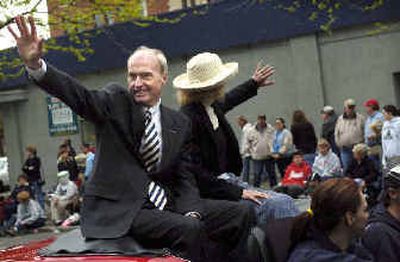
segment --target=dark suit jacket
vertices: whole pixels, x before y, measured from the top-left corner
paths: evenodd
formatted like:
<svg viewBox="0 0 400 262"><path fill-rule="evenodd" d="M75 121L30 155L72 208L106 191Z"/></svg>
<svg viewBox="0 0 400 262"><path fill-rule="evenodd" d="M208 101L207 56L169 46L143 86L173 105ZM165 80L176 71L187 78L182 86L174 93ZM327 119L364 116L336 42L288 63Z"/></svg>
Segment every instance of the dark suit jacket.
<svg viewBox="0 0 400 262"><path fill-rule="evenodd" d="M255 81L249 80L226 93L223 100L214 102L212 106L218 119L220 127L225 135L228 155L224 156L218 156L217 143L212 124L204 107L201 103L193 103L183 106L180 110L188 116L192 123L193 144L192 145L192 160L198 165L196 176L197 181L200 191L202 197L209 198L236 200L240 200L242 193L242 188L218 179L216 177L225 172L231 172L238 176L241 174L242 166L242 162L237 139L230 125L224 115L236 106L242 103L257 94L258 87ZM228 165L226 170L221 170L219 166L219 157L226 157Z"/></svg>
<svg viewBox="0 0 400 262"><path fill-rule="evenodd" d="M97 138L96 155L93 173L85 189L81 222L83 235L88 238L116 238L126 234L129 230L133 220L145 201L147 188L150 181L149 177L158 182L166 189L168 197L168 206L175 212L183 214L190 211L202 212L198 191L195 186L195 180L186 167L188 162L184 157L187 153L191 129L189 120L183 114L161 106L162 146L162 158L159 170L155 173L147 174L144 169L138 151L144 129L144 120L141 106L134 102L127 89L116 84L111 84L100 90L90 91L83 87L79 82L49 65L45 77L37 83L42 89L63 101L82 117L94 123Z"/></svg>

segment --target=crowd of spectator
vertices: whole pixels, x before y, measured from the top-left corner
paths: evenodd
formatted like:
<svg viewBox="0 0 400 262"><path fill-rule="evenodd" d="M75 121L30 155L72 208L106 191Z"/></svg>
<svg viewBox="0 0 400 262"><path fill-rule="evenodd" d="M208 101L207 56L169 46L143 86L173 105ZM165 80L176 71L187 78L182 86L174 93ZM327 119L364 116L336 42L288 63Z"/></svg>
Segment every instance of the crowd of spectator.
<svg viewBox="0 0 400 262"><path fill-rule="evenodd" d="M250 182L258 188L267 178L271 189L278 185L278 180L275 173L277 169L282 179L287 172L287 168L293 160L293 156L298 156L300 151L306 164L311 168L312 172L304 177L306 181L310 175L316 173L323 179L342 176L363 179L366 184L368 195L375 199L382 186L382 174L400 162L400 134L400 125L397 108L392 105L386 105L381 112L378 101L374 99L366 100L364 106L367 117L356 111L356 103L354 99L346 99L344 103L343 114L338 117L332 106L324 106L321 111L321 133L317 136L313 125L307 118L303 111L299 110L294 111L290 128L286 128L285 120L279 117L275 119L274 126L266 121L266 115L259 115L255 124L249 123L243 115L238 118L238 124L242 129L241 150L244 166L242 173L243 181Z"/></svg>
<svg viewBox="0 0 400 262"><path fill-rule="evenodd" d="M269 179L269 186L278 192L284 193L296 198L303 196L311 199L310 209L293 219L279 220L263 227L266 236L265 247L270 250L263 255L272 258L272 261L365 261L399 261L400 219L400 125L398 109L392 105L385 105L381 112L378 100L370 99L364 102L366 117L356 111L356 102L352 99L347 99L344 103L344 113L338 117L332 106L325 106L321 111L321 134L317 137L313 125L301 110L295 110L289 130L285 128L283 119L276 117L275 128L267 122L265 115L259 115L255 124L249 123L243 115L238 118L238 123L242 130L241 151L243 162L248 162L250 167L242 170L242 179L257 186ZM274 166L278 159L291 159L291 163L287 162L279 167ZM279 247L270 242L274 239L284 240ZM280 183L275 173L277 169L282 177ZM285 238L285 232L282 228L287 228L289 237ZM281 146L290 149L280 151Z"/></svg>
<svg viewBox="0 0 400 262"><path fill-rule="evenodd" d="M94 149L88 143L81 146L81 153L77 155L75 150L72 146L70 139L66 139L59 147L59 152L57 155L57 183L56 185L49 185L49 190L45 193L43 189L45 182L41 164L41 160L37 155L37 150L35 146L31 145L26 147L26 159L22 167L22 174L18 176L17 183L14 187L9 195L3 196L0 205L0 226L2 235L7 234L11 235L22 234L29 232L37 232L39 228L43 227L47 224L54 226L59 226L65 224L73 218L74 223L79 223L79 216L81 196L84 186L85 181L88 179L93 168L94 160ZM83 163L79 162L83 159Z"/></svg>

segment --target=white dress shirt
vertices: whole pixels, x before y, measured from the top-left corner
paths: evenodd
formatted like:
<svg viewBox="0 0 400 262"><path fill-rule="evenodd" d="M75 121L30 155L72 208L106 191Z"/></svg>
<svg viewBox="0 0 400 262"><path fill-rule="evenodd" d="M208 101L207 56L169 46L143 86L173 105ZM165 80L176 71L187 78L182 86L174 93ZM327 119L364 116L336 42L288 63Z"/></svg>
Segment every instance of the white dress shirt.
<svg viewBox="0 0 400 262"><path fill-rule="evenodd" d="M39 81L42 79L47 71L47 65L43 59L40 59L41 67L38 69L32 69L26 66L26 69L28 73L34 80Z"/></svg>
<svg viewBox="0 0 400 262"><path fill-rule="evenodd" d="M212 125L213 129L214 130L218 129L219 125L219 123L217 115L216 115L214 110L210 103L206 103L207 102L203 103L203 107L204 106L210 121Z"/></svg>

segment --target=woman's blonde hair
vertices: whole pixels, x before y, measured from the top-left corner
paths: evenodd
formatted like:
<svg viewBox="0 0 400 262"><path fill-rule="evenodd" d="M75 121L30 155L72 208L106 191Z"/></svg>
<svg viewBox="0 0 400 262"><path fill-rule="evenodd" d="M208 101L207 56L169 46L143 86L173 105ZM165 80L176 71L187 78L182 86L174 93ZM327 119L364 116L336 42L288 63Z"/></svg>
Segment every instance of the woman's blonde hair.
<svg viewBox="0 0 400 262"><path fill-rule="evenodd" d="M367 145L363 143L358 143L360 144L357 144L353 147L352 152L358 154L363 155L361 156L366 156L368 153L368 149L369 149Z"/></svg>
<svg viewBox="0 0 400 262"><path fill-rule="evenodd" d="M331 146L329 142L324 138L320 138L318 141L317 145L319 146L322 145L327 145L330 149L331 147Z"/></svg>
<svg viewBox="0 0 400 262"><path fill-rule="evenodd" d="M192 103L199 102L212 101L212 102L221 98L223 98L224 94L224 85L220 85L216 86L211 89L196 91L198 90L190 90L178 89L176 94L178 105L183 106Z"/></svg>

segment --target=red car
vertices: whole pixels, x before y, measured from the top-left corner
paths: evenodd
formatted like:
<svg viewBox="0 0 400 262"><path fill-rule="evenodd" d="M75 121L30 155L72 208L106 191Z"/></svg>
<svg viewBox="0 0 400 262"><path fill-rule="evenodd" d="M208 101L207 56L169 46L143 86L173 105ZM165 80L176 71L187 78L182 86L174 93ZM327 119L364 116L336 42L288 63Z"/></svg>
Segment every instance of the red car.
<svg viewBox="0 0 400 262"><path fill-rule="evenodd" d="M96 243L88 247L83 244L80 232L71 232L59 238L53 237L49 239L24 245L13 247L0 251L0 261L5 261L9 262L16 261L34 261L57 262L92 261L98 261L103 262L107 261L124 262L180 262L187 261L169 254L162 250L147 250L140 247L133 241L131 246L126 240L109 242ZM100 252L94 252L89 250L100 250Z"/></svg>

